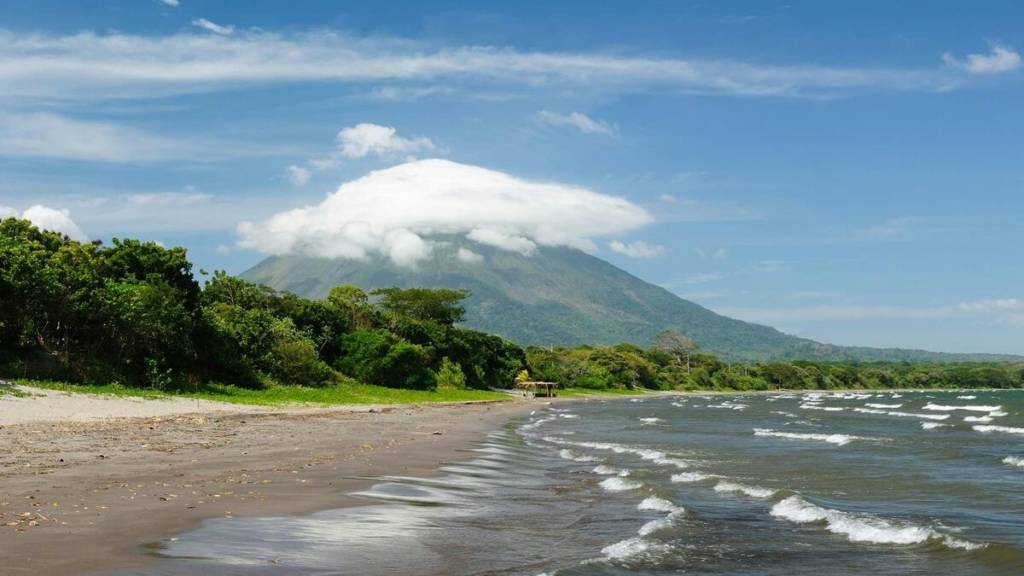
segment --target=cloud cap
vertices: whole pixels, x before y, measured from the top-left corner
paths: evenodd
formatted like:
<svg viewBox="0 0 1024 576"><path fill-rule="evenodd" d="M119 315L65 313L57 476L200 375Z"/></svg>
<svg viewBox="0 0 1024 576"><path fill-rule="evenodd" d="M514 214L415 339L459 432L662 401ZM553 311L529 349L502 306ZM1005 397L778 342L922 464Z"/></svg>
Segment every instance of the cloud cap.
<svg viewBox="0 0 1024 576"><path fill-rule="evenodd" d="M644 210L625 199L559 183L527 181L502 172L440 159L428 159L409 162L374 172L345 183L320 204L277 213L263 223L242 222L238 227L239 245L273 255L294 254L334 258L365 259L375 254L384 255L400 265L414 265L432 255L431 234L460 234L477 243L526 254L532 253L538 246L566 246L593 252L597 250L593 238L614 235L649 224L653 218Z"/></svg>

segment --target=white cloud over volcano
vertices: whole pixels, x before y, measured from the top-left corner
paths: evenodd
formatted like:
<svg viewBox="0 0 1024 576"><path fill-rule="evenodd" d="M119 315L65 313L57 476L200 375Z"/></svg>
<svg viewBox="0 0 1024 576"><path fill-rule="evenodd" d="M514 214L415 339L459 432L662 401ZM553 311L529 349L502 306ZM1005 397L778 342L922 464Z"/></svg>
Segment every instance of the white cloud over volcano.
<svg viewBox="0 0 1024 576"><path fill-rule="evenodd" d="M359 259L381 254L400 265L413 265L432 256L430 236L440 234L463 235L474 242L528 255L539 246L567 246L593 252L597 250L593 238L611 236L644 226L653 220L648 212L624 199L565 184L529 181L496 171L437 158L409 162L375 172L343 184L320 204L277 213L263 223L242 222L238 228L239 246L277 255L292 254Z"/></svg>

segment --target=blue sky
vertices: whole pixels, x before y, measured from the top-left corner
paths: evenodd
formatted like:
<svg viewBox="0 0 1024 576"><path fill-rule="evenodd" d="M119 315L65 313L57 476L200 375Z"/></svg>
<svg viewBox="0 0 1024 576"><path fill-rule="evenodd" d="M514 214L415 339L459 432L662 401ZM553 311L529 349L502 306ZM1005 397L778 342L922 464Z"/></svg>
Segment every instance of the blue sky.
<svg viewBox="0 0 1024 576"><path fill-rule="evenodd" d="M517 249L532 243L581 246L646 279L718 311L831 343L1024 354L1024 277L1021 218L1024 214L1024 64L1024 7L1014 1L973 6L960 2L672 2L572 3L356 2L46 1L1 3L0 42L0 213L19 213L42 204L32 215L56 228L72 220L84 237L133 236L187 247L199 267L240 272L270 253L316 249L331 255L404 258L414 265L429 254L429 230L444 229ZM473 221L452 221L381 200L401 177L441 195L450 182L474 209ZM342 228L353 216L391 224L369 237ZM511 221L502 199L514 192L529 209Z"/></svg>

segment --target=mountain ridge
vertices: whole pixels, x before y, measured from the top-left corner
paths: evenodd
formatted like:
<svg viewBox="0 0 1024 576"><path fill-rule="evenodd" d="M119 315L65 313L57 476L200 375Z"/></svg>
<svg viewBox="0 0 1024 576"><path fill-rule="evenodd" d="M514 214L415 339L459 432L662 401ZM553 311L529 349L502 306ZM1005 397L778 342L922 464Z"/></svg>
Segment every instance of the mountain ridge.
<svg viewBox="0 0 1024 576"><path fill-rule="evenodd" d="M295 256L271 256L242 274L242 278L308 297L322 297L335 284L353 284L368 290L390 286L407 287L465 288L471 291L464 326L497 334L523 345L559 345L632 343L648 347L657 332L670 328L690 337L703 348L730 361L807 360L832 361L899 361L938 362L1024 360L1024 357L1003 354L945 353L910 349L837 346L791 335L770 327L726 317L647 282L595 256L570 248L541 247L530 256L474 244L472 248L483 260L474 262L459 257L459 249L468 246L456 240L438 242L432 259L415 267L400 267L380 258L361 261Z"/></svg>

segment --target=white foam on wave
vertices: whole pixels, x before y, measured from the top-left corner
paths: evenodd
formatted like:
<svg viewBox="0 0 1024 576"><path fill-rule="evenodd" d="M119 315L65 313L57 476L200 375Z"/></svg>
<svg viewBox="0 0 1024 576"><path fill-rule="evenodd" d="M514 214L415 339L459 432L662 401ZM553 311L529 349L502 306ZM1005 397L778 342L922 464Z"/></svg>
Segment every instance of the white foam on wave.
<svg viewBox="0 0 1024 576"><path fill-rule="evenodd" d="M871 403L866 403L863 405L870 408L883 409L896 409L901 407L904 405L901 403L893 404Z"/></svg>
<svg viewBox="0 0 1024 576"><path fill-rule="evenodd" d="M990 416L967 416L963 418L964 422L969 422L988 423L993 421L993 418Z"/></svg>
<svg viewBox="0 0 1024 576"><path fill-rule="evenodd" d="M627 446L613 443L599 442L576 442L556 437L548 436L543 438L546 441L557 444L574 446L594 449L611 451L618 454L632 454L637 456L644 460L650 461L660 465L670 465L682 469L689 468L689 463L683 460L671 457L661 451L652 449Z"/></svg>
<svg viewBox="0 0 1024 576"><path fill-rule="evenodd" d="M864 399L871 398L874 394L866 393L835 393L834 394L830 394L826 397L832 398L841 399Z"/></svg>
<svg viewBox="0 0 1024 576"><path fill-rule="evenodd" d="M962 396L958 396L955 398L959 399L968 400L973 400L977 398L976 396L972 395L963 395Z"/></svg>
<svg viewBox="0 0 1024 576"><path fill-rule="evenodd" d="M661 419L657 417L644 417L638 419L645 424L654 424L661 421Z"/></svg>
<svg viewBox="0 0 1024 576"><path fill-rule="evenodd" d="M556 416L552 415L552 416L543 417L538 419L533 422L521 425L519 429L520 432L526 432L531 431L536 428L548 422L555 420Z"/></svg>
<svg viewBox="0 0 1024 576"><path fill-rule="evenodd" d="M720 481L715 485L714 490L720 493L725 493L738 492L754 498L769 498L775 494L776 490L725 481Z"/></svg>
<svg viewBox="0 0 1024 576"><path fill-rule="evenodd" d="M558 414L558 417L566 419L576 419L580 417L576 414L568 413L561 413L563 414Z"/></svg>
<svg viewBox="0 0 1024 576"><path fill-rule="evenodd" d="M729 402L723 402L719 404L710 404L706 406L707 408L720 409L745 410L747 407L747 405L741 404L736 404Z"/></svg>
<svg viewBox="0 0 1024 576"><path fill-rule="evenodd" d="M682 472L684 473L673 474L670 479L675 483L694 483L718 477L715 475L697 472Z"/></svg>
<svg viewBox="0 0 1024 576"><path fill-rule="evenodd" d="M770 429L755 428L754 431L754 436L765 436L799 440L813 440L826 442L840 446L847 444L855 440L873 440L870 438L841 434L800 433L778 431Z"/></svg>
<svg viewBox="0 0 1024 576"><path fill-rule="evenodd" d="M619 492L637 489L641 487L641 483L631 480L616 476L604 480L599 484L603 489L609 492Z"/></svg>
<svg viewBox="0 0 1024 576"><path fill-rule="evenodd" d="M642 501L638 506L638 510L647 510L666 513L665 517L652 520L642 525L638 532L639 536L646 536L657 531L670 527L679 518L685 514L685 510L681 507L674 504L670 501L656 496L651 496Z"/></svg>
<svg viewBox="0 0 1024 576"><path fill-rule="evenodd" d="M771 515L801 524L823 522L827 531L843 535L852 542L883 544L917 544L932 540L940 541L948 547L966 549L976 549L984 546L953 538L929 528L910 524L902 524L865 514L857 514L821 507L808 502L795 494L775 504L770 511Z"/></svg>
<svg viewBox="0 0 1024 576"><path fill-rule="evenodd" d="M911 417L939 421L948 419L951 415L947 414L925 414L894 411L879 410L870 408L854 408L854 412L874 414L881 414L900 417Z"/></svg>
<svg viewBox="0 0 1024 576"><path fill-rule="evenodd" d="M822 406L815 403L804 403L800 405L800 409L812 410L816 410L830 412L837 412L844 411L847 409L843 407Z"/></svg>
<svg viewBox="0 0 1024 576"><path fill-rule="evenodd" d="M663 554L671 548L668 545L657 543L642 537L634 537L610 545L603 548L601 552L610 560L625 561L647 556Z"/></svg>
<svg viewBox="0 0 1024 576"><path fill-rule="evenodd" d="M1024 428L1009 427L994 425L976 425L972 427L975 431L984 432L1001 432L1015 434L1024 434Z"/></svg>
<svg viewBox="0 0 1024 576"><path fill-rule="evenodd" d="M1019 467L1024 468L1024 457L1011 456L1007 456L1001 461L1005 464Z"/></svg>
<svg viewBox="0 0 1024 576"><path fill-rule="evenodd" d="M577 454L571 450L567 449L562 449L559 453L560 457L564 459L582 463L599 461L600 459L596 457Z"/></svg>
<svg viewBox="0 0 1024 576"><path fill-rule="evenodd" d="M993 406L979 405L942 405L929 402L924 408L925 410L938 411L954 411L958 410L980 412L992 412L1001 410L1002 406L998 405Z"/></svg>
<svg viewBox="0 0 1024 576"><path fill-rule="evenodd" d="M646 510L669 513L681 510L683 509L666 499L655 496L649 496L639 503L637 507L638 510Z"/></svg>
<svg viewBox="0 0 1024 576"><path fill-rule="evenodd" d="M934 422L921 422L921 428L925 430L930 430L948 426L949 425L945 424Z"/></svg>
<svg viewBox="0 0 1024 576"><path fill-rule="evenodd" d="M593 468L592 471L597 474L601 475L625 477L630 475L630 471L618 469L602 464Z"/></svg>

